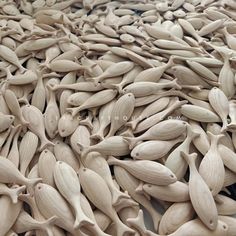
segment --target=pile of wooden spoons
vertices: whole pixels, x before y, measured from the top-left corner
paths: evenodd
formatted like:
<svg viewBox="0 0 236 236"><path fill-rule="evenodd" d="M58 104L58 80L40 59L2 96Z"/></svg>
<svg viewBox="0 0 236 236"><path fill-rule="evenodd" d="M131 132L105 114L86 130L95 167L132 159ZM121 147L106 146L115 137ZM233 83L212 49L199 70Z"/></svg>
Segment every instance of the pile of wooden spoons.
<svg viewBox="0 0 236 236"><path fill-rule="evenodd" d="M164 236L236 236L236 220L233 216L236 212L236 197L229 192L236 180L236 2L232 0L115 0L0 0L0 7L0 213L0 236L30 235L41 236Z"/></svg>

